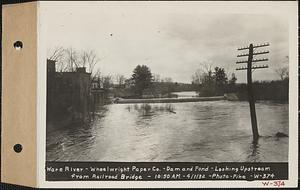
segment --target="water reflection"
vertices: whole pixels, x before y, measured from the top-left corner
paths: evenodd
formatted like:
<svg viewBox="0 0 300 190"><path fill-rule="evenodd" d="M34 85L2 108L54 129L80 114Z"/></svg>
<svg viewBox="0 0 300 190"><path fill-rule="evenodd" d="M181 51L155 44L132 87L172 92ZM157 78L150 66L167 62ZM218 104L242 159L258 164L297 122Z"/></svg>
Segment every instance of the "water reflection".
<svg viewBox="0 0 300 190"><path fill-rule="evenodd" d="M51 131L47 130L47 136L46 145L47 157L54 157L56 158L51 160L59 160L70 157L74 156L75 157L82 158L86 154L88 154L92 144L94 143L97 137L96 133L97 129L96 128L100 126L101 118L105 117L107 110L105 107L98 107L97 112L93 113L94 117L93 115L91 122L87 123L79 123L73 124L69 126L62 127L58 129L56 128Z"/></svg>
<svg viewBox="0 0 300 190"><path fill-rule="evenodd" d="M260 135L262 136L257 144L252 144L252 135L249 108L247 102L213 101L215 102L194 102L163 104L115 104L98 107L96 111L94 120L87 124L78 125L74 125L47 133L47 160L74 161L188 161L199 162L212 161L216 162L237 161L245 162L274 161L287 161L288 149L288 137L280 138L274 136L278 131L288 134L288 105L269 102L258 102L256 106L257 108L257 115L262 117L258 117L258 123Z"/></svg>
<svg viewBox="0 0 300 190"><path fill-rule="evenodd" d="M155 112L169 112L173 113L175 112L175 108L172 104L168 103L160 104L153 104L145 103L143 104L137 104L131 105L133 104L126 105L126 108L129 112L133 110L138 111L140 114L145 115L150 115L148 114L152 113L151 115L155 114Z"/></svg>
<svg viewBox="0 0 300 190"><path fill-rule="evenodd" d="M260 152L259 145L260 147L259 143L259 139L257 142L252 142L250 146L250 153L248 157L248 160L252 162L255 162L260 161Z"/></svg>

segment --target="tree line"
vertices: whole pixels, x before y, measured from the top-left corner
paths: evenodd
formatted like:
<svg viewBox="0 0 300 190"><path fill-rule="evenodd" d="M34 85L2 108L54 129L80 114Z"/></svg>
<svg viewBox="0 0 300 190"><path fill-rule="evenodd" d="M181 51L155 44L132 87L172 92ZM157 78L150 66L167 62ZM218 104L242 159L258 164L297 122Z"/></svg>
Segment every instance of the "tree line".
<svg viewBox="0 0 300 190"><path fill-rule="evenodd" d="M112 89L116 97L144 98L147 97L151 98L164 97L173 97L172 92L187 91L197 91L198 95L206 97L211 96L222 96L226 93L236 93L240 99L247 99L245 84L236 84L237 79L234 73L229 74L224 68L218 66L214 67L210 64L201 64L192 76L192 80L190 84L174 82L171 77L162 77L158 74L153 74L148 66L144 65L137 65L133 70L131 77L127 78L123 75L118 74L110 75L103 75L98 67L95 67L101 60L93 50L87 51L78 51L71 48L65 48L59 47L54 50L49 58L56 61L57 69L58 72L74 72L79 67L86 67L87 72L91 73L91 81L96 80L101 81L102 87L105 89ZM276 90L283 90L288 93L288 69L286 65L275 70L281 80L279 81L267 81L255 82L254 85L255 94L261 99L272 99L272 95L280 93ZM273 99L287 99L286 93L285 93Z"/></svg>
<svg viewBox="0 0 300 190"><path fill-rule="evenodd" d="M113 91L117 96L119 95L127 97L132 97L139 98L147 95L151 97L157 97L162 95L170 97L173 90L177 91L192 90L190 84L186 84L173 82L172 78L168 77L162 77L158 74L153 74L150 69L150 68L144 65L138 65L134 68L133 73L131 77L127 78L123 75L119 74L113 74L115 75L108 74L104 75L97 66L101 60L98 56L94 50L77 50L71 47L69 48L57 47L52 51L48 57L48 59L56 61L56 72L74 72L78 68L85 67L87 72L91 74L91 83L94 81L99 81L103 89L114 89Z"/></svg>
<svg viewBox="0 0 300 190"><path fill-rule="evenodd" d="M218 67L212 68L212 66L203 64L201 68L196 70L196 71L192 76L192 84L196 87L197 91L199 94L199 96L219 96L224 95L225 91L229 84L231 86L235 85L237 79L234 73L233 72L230 79L228 79L228 78L224 68Z"/></svg>
<svg viewBox="0 0 300 190"><path fill-rule="evenodd" d="M240 100L248 100L247 84L236 84L237 79L234 73L230 74L230 78L228 78L228 71L226 72L225 68L217 67L212 68L212 65L206 64L201 64L201 66L192 76L192 84L196 87L196 91L198 92L199 96L222 96L226 93L235 93ZM277 74L281 80L263 81L253 81L253 89L255 96L256 100L270 100L287 101L288 99L289 73L287 64L274 70Z"/></svg>

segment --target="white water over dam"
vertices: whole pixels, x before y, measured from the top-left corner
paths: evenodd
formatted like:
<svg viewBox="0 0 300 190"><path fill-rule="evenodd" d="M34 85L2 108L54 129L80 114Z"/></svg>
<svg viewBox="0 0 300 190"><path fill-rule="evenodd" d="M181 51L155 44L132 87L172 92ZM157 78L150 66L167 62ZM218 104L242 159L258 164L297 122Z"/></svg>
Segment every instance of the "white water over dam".
<svg viewBox="0 0 300 190"><path fill-rule="evenodd" d="M171 93L174 94L178 95L178 98L192 98L199 97L197 92L193 91L187 91L183 92L175 92Z"/></svg>

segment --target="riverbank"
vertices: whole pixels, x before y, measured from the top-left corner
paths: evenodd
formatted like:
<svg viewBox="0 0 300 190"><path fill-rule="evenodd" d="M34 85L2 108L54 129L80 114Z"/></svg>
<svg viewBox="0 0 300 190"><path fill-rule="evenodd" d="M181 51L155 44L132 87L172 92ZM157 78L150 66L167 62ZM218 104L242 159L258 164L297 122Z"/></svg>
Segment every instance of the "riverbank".
<svg viewBox="0 0 300 190"><path fill-rule="evenodd" d="M212 101L223 100L225 99L224 96L216 96L214 97L204 97L186 98L162 98L144 99L119 99L114 101L114 103L118 104L122 104L139 103L169 103L186 102L191 102L208 101Z"/></svg>

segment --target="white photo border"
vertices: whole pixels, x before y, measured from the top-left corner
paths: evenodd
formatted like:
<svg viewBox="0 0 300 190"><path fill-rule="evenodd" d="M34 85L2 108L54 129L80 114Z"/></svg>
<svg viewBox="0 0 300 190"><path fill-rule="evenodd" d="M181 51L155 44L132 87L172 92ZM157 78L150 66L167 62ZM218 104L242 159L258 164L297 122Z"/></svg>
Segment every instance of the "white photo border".
<svg viewBox="0 0 300 190"><path fill-rule="evenodd" d="M108 4L112 5L121 6L124 4L147 4L147 6L154 4L159 6L171 8L176 7L182 9L192 6L199 6L202 12L212 14L216 13L219 14L281 14L289 17L289 21L289 110L289 158L288 163L289 179L284 181L286 187L297 187L298 183L298 6L297 1L266 1L224 2L226 1L197 2L193 1L189 2L180 1L168 2L163 1L151 2L147 1L137 2L122 2L101 2L104 6ZM37 181L38 187L47 188L108 188L176 188L213 187L241 187L245 188L253 187L268 188L268 186L264 186L260 180L254 181L202 181L201 180L195 181L64 181L52 182L46 181L45 174L46 152L46 63L45 65L47 45L44 40L47 36L47 21L43 18L43 13L46 9L47 5L54 4L58 7L60 2L49 2L38 2L38 66L37 70L38 74L37 95L37 144L38 162Z"/></svg>

